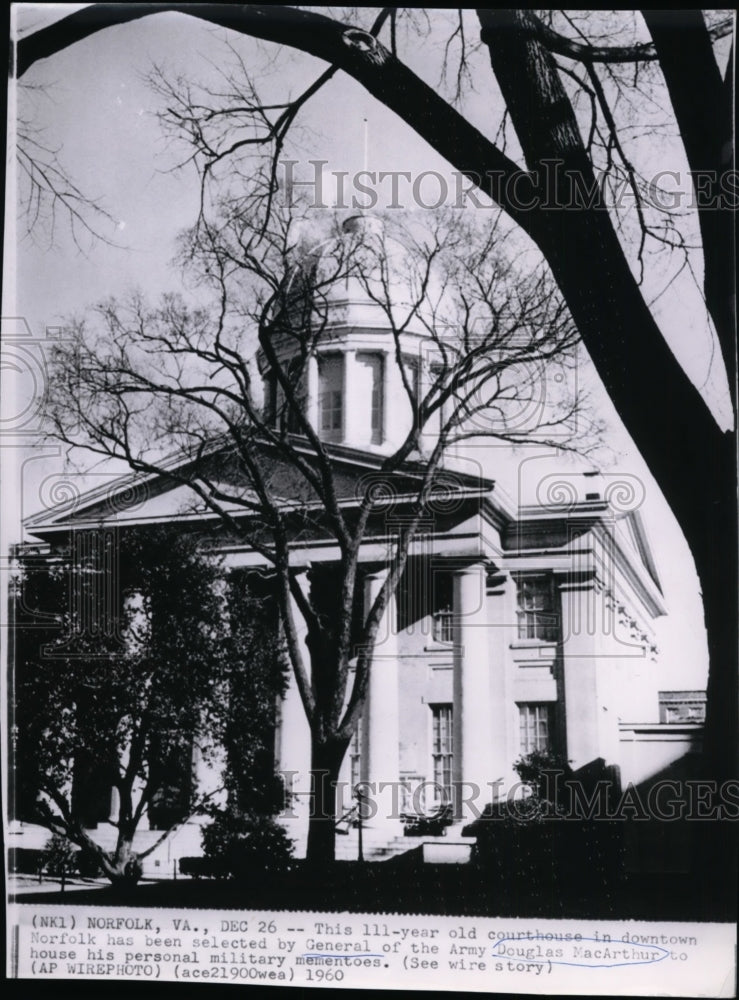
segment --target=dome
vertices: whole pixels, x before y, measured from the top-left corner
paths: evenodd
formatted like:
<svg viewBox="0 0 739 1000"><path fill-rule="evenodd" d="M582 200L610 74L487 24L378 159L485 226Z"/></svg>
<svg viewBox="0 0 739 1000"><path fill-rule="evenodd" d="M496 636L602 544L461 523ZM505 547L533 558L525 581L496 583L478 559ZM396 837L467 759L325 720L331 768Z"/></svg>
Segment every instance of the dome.
<svg viewBox="0 0 739 1000"><path fill-rule="evenodd" d="M366 450L392 451L400 445L412 426L414 404L420 397L425 373L430 367L429 337L421 322L407 323L409 302L415 301L407 280L407 250L389 234L382 218L360 213L347 217L323 239L316 239L315 227L310 233L303 220L296 226L294 245L295 264L287 280L281 329L276 335L276 351L281 367L300 381L300 408L322 439ZM277 420L281 412L295 433L300 433L301 418L294 413L286 415L279 385L262 354L259 365L265 377L267 401ZM402 358L402 372L398 362L398 350Z"/></svg>

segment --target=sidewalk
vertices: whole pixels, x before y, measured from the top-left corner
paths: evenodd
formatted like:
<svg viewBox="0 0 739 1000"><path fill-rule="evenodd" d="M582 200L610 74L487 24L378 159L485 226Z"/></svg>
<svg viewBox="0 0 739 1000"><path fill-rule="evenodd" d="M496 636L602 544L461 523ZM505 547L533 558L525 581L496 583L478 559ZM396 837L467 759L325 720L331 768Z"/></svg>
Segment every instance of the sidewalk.
<svg viewBox="0 0 739 1000"><path fill-rule="evenodd" d="M64 887L62 891L61 878L56 876L44 876L40 882L38 876L23 874L12 874L8 877L7 886L7 892L8 898L25 898L43 894L44 895L57 891L60 896L76 892L110 888L110 882L106 877L90 878L83 878L79 876L67 876ZM169 879L162 879L142 878L137 885L156 885L162 882L173 881ZM183 881L189 881L189 877L181 876Z"/></svg>

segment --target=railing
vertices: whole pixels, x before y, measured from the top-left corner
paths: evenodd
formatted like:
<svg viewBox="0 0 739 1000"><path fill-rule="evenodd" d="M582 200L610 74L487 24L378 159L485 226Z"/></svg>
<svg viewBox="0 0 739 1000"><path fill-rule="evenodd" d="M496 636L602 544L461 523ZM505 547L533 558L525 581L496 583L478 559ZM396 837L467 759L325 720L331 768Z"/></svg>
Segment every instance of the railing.
<svg viewBox="0 0 739 1000"><path fill-rule="evenodd" d="M355 789L354 794L357 802L343 813L335 823L336 833L342 835L348 835L351 828L356 828L358 836L358 853L357 857L358 861L364 861L363 846L363 817L362 804L365 798L364 794L359 789Z"/></svg>
<svg viewBox="0 0 739 1000"><path fill-rule="evenodd" d="M341 835L348 835L351 828L356 828L359 824L361 818L359 814L359 804L356 804L345 811L335 822L336 832Z"/></svg>

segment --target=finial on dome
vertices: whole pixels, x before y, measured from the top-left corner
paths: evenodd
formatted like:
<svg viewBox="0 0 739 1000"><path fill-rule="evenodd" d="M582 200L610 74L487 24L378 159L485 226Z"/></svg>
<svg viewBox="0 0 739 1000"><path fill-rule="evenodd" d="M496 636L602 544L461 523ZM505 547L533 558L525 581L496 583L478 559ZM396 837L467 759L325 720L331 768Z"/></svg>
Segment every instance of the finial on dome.
<svg viewBox="0 0 739 1000"><path fill-rule="evenodd" d="M383 234L384 228L382 220L376 216L371 216L364 213L360 213L347 217L342 224L342 229L345 234L355 234L364 233L379 236Z"/></svg>

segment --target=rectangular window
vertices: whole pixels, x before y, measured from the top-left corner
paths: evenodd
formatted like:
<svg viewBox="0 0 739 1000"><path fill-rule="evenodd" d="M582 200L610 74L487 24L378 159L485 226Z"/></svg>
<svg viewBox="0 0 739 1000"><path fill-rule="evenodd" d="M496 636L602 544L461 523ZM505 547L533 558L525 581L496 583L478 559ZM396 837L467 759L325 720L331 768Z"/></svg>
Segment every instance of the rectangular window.
<svg viewBox="0 0 739 1000"><path fill-rule="evenodd" d="M330 355L318 358L318 427L320 437L328 441L340 441L343 437L343 406L344 384L344 366L343 357L339 355Z"/></svg>
<svg viewBox="0 0 739 1000"><path fill-rule="evenodd" d="M427 811L426 800L426 794L428 790L428 783L425 776L408 773L400 773L401 813L411 815L422 815Z"/></svg>
<svg viewBox="0 0 739 1000"><path fill-rule="evenodd" d="M432 716L432 753L434 792L437 801L446 804L452 801L453 732L453 708L450 703L431 706Z"/></svg>
<svg viewBox="0 0 739 1000"><path fill-rule="evenodd" d="M529 703L519 705L520 739L520 750L522 754L527 754L533 751L546 751L551 749L551 705L547 703L537 704Z"/></svg>
<svg viewBox="0 0 739 1000"><path fill-rule="evenodd" d="M304 429L298 411L304 414L307 401L307 380L304 362L295 358L287 367L285 373L292 388L289 399L274 371L268 372L264 380L264 419L269 425L278 429L285 426L289 433L303 433Z"/></svg>
<svg viewBox="0 0 739 1000"><path fill-rule="evenodd" d="M270 371L265 377L264 382L264 418L268 425L272 427L276 426L277 422L277 401L278 397L277 386L277 381L274 372Z"/></svg>
<svg viewBox="0 0 739 1000"><path fill-rule="evenodd" d="M555 605L555 595L552 578L544 575L520 577L517 582L518 610L518 639L538 639L546 641L554 641L558 640L559 618Z"/></svg>
<svg viewBox="0 0 739 1000"><path fill-rule="evenodd" d="M432 637L435 642L449 644L453 643L454 635L453 594L452 578L451 574L435 572L433 578L433 597L435 610L432 617Z"/></svg>
<svg viewBox="0 0 739 1000"><path fill-rule="evenodd" d="M429 396L434 402L438 401L439 395L447 388L450 381L448 367L443 365L433 365L430 370ZM425 428L426 432L432 435L438 435L444 427L445 423L454 412L453 400L447 399L430 416Z"/></svg>
<svg viewBox="0 0 739 1000"><path fill-rule="evenodd" d="M371 442L375 444L381 444L384 438L384 358L382 354L367 352L357 352L357 362L363 369L367 379L370 401L370 412Z"/></svg>
<svg viewBox="0 0 739 1000"><path fill-rule="evenodd" d="M438 643L449 644L453 643L454 635L453 625L454 619L452 610L448 609L444 609L434 613L433 618L433 640Z"/></svg>

